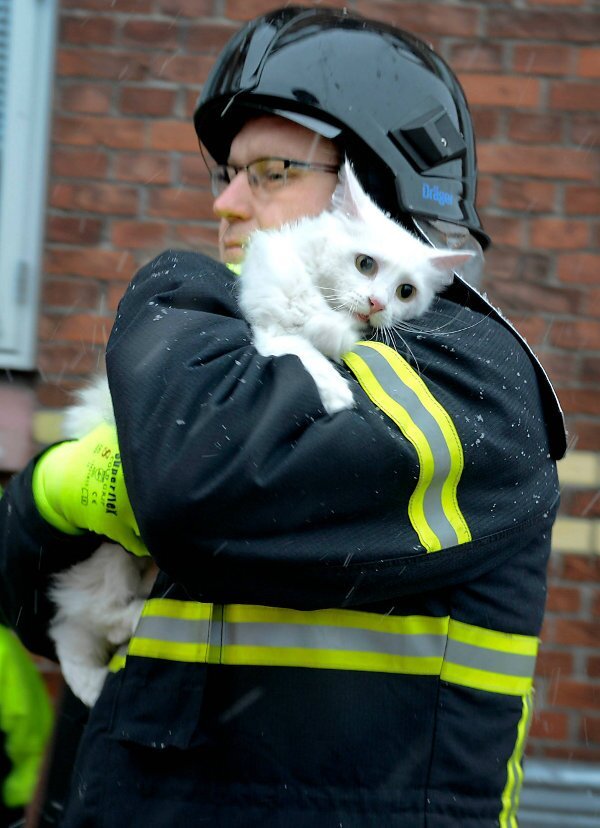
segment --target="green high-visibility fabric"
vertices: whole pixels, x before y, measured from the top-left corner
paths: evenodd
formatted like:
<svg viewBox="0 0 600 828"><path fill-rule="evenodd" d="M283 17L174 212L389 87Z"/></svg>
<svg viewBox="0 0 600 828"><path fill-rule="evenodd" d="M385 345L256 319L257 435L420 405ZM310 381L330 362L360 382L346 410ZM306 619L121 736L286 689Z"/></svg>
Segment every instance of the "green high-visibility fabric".
<svg viewBox="0 0 600 828"><path fill-rule="evenodd" d="M45 747L51 732L53 717L50 701L41 678L25 650L10 630L0 625L0 729L4 735L4 747L12 768L2 783L2 798L5 805L10 808L22 806L29 802L34 792Z"/></svg>

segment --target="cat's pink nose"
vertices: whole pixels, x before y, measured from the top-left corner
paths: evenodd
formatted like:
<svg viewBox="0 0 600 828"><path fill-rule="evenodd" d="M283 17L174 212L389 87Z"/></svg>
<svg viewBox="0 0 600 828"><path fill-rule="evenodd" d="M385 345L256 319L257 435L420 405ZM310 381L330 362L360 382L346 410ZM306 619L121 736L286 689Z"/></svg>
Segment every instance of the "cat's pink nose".
<svg viewBox="0 0 600 828"><path fill-rule="evenodd" d="M374 313L385 309L385 305L378 299L376 297L370 296L369 299L370 309L370 313Z"/></svg>

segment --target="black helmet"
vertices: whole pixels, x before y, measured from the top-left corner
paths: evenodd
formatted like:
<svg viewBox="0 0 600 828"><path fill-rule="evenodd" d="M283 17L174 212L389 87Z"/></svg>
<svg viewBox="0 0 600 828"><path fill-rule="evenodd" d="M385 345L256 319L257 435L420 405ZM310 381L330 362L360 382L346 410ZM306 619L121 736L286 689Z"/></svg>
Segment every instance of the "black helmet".
<svg viewBox="0 0 600 828"><path fill-rule="evenodd" d="M194 115L194 125L201 142L219 164L227 161L232 140L252 113L277 114L300 123L342 144L365 188L380 206L405 224L408 216L458 225L469 230L484 247L489 243L475 208L476 162L473 128L465 97L456 77L444 61L423 42L412 35L385 24L332 8L287 7L267 13L244 26L225 47L205 84Z"/></svg>

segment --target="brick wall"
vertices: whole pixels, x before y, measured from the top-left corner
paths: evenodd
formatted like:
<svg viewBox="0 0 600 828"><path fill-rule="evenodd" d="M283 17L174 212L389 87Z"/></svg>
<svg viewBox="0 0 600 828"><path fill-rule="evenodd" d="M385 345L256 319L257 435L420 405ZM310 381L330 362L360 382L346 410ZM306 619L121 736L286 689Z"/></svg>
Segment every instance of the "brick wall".
<svg viewBox="0 0 600 828"><path fill-rule="evenodd" d="M597 154L599 52L594 47L600 16L587 0L516 0L512 2L371 2L359 0L341 5L406 28L430 40L458 71L471 104L478 136L480 173L479 205L485 225L495 241L488 257L487 290L531 341L555 382L569 421L571 453L561 468L564 495L553 555L548 610L539 665L537 713L529 749L533 754L597 760L600 756L600 570L600 412L600 305L599 260L593 222L598 211ZM275 5L255 0L62 0L57 63L43 299L40 326L38 401L34 430L39 441L54 439L58 426L57 409L66 402L67 394L102 362L102 352L120 295L136 267L168 245L211 251L216 237L207 182L189 117L215 54L241 21Z"/></svg>

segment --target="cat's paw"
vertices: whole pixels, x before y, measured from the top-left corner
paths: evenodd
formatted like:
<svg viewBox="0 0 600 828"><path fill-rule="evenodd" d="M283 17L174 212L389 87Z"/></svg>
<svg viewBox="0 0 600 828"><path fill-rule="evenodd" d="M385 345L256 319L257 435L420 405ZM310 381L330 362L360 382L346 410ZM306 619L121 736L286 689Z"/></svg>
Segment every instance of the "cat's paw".
<svg viewBox="0 0 600 828"><path fill-rule="evenodd" d="M306 337L321 353L330 358L339 361L341 356L352 348L355 343L361 339L361 329L350 318L338 313L331 312L324 314L315 314L306 321L303 327L303 332Z"/></svg>
<svg viewBox="0 0 600 828"><path fill-rule="evenodd" d="M95 704L100 694L109 671L107 667L95 667L83 666L77 663L63 662L61 664L61 669L65 680L73 692L86 706L91 707Z"/></svg>
<svg viewBox="0 0 600 828"><path fill-rule="evenodd" d="M115 646L119 646L128 642L132 636L136 628L145 603L144 599L134 599L122 611L120 618L116 619L112 625L106 629L106 637L109 643Z"/></svg>
<svg viewBox="0 0 600 828"><path fill-rule="evenodd" d="M331 364L326 364L322 370L311 365L311 374L317 386L321 400L325 409L328 414L334 414L344 410L351 409L355 403L352 391L347 380L342 377Z"/></svg>

